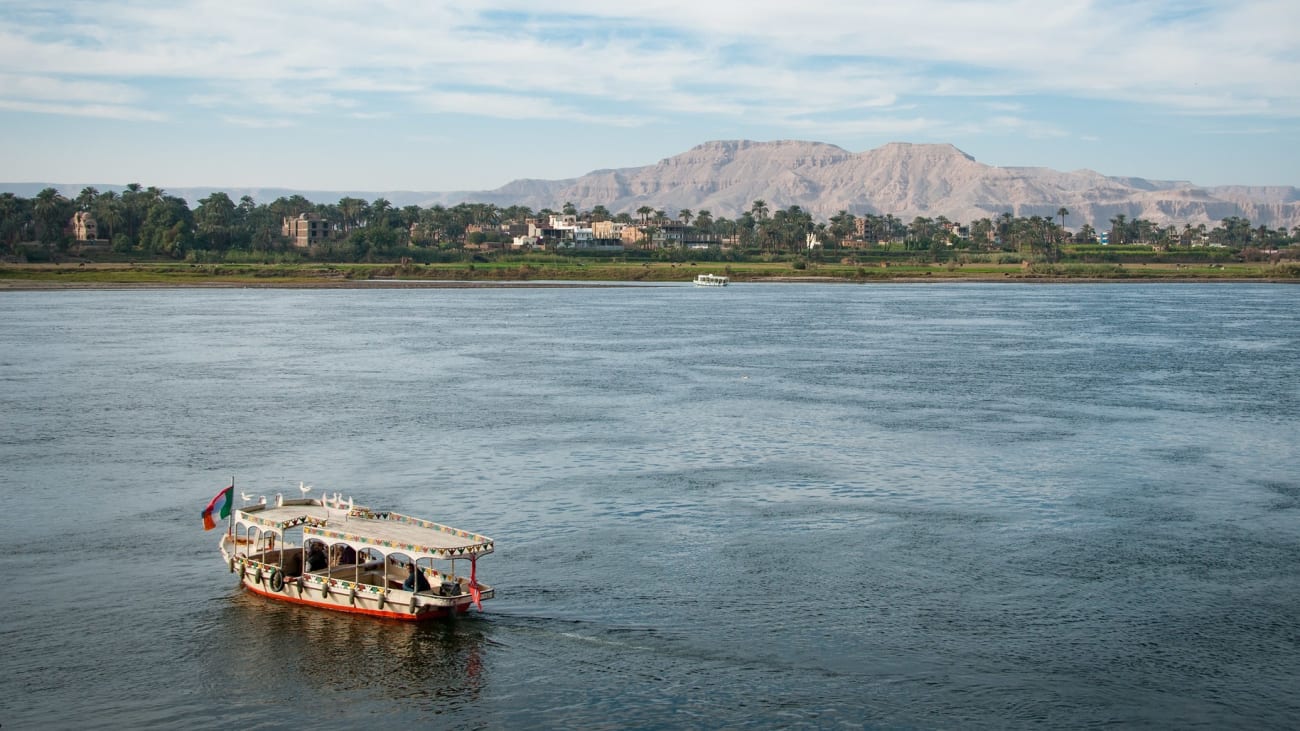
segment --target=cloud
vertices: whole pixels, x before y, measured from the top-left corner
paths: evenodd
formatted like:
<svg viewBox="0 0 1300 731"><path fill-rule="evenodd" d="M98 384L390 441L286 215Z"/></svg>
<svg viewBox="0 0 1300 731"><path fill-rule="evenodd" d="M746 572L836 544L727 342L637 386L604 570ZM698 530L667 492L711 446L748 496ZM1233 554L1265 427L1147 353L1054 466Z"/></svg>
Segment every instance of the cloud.
<svg viewBox="0 0 1300 731"><path fill-rule="evenodd" d="M234 115L222 115L222 119L229 124L241 127L257 129L282 129L296 126L292 120L268 117L246 117Z"/></svg>
<svg viewBox="0 0 1300 731"><path fill-rule="evenodd" d="M429 93L420 98L424 108L433 112L483 116L510 119L551 119L598 123L626 127L639 125L642 121L630 116L608 116L590 113L579 107L560 104L543 97L494 93L474 90Z"/></svg>
<svg viewBox="0 0 1300 731"><path fill-rule="evenodd" d="M626 127L687 115L742 122L761 118L766 126L826 135L835 131L956 127L960 121L939 121L933 100L984 100L969 114L1002 113L974 127L1053 136L1063 132L1025 119L1023 99L1038 95L1139 105L1162 112L1280 118L1300 117L1300 60L1294 52L1300 5L1292 0L1131 0L1060 0L1047 6L1036 0L914 0L908 3L846 4L838 0L689 2L658 0L623 5L594 0L487 0L475 3L371 3L229 0L177 0L173 3L36 0L0 18L0 94L10 109L44 107L52 113L84 114L93 109L154 120L176 116L187 105L227 109L232 122L294 112L355 115L458 113L505 119L568 119L585 124Z"/></svg>
<svg viewBox="0 0 1300 731"><path fill-rule="evenodd" d="M159 113L122 106L90 103L67 103L22 101L9 99L0 99L0 109L41 114L134 121L163 121L166 117Z"/></svg>

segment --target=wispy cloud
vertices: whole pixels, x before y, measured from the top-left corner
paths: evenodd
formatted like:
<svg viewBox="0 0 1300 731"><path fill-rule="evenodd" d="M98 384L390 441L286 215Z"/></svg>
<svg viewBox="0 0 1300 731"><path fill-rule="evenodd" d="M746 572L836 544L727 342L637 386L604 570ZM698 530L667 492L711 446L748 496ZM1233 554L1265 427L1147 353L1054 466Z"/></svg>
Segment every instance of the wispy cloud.
<svg viewBox="0 0 1300 731"><path fill-rule="evenodd" d="M472 119L490 135L578 129L594 138L638 140L637 129L707 140L731 133L863 143L887 139L999 138L1005 146L1072 139L1117 139L1110 118L1080 121L1099 106L1144 121L1210 120L1224 134L1257 137L1247 130L1294 129L1300 118L1300 56L1295 53L1300 4L1292 0L915 0L906 3L845 4L843 0L645 0L632 5L596 0L495 0L453 4L381 0L360 4L337 0L173 0L165 4L152 0L29 0L0 12L0 108L7 112L167 122L215 119L235 130L295 128L327 145L364 127L405 139L417 129Z"/></svg>
<svg viewBox="0 0 1300 731"><path fill-rule="evenodd" d="M1212 115L1300 117L1300 59L1294 51L1300 4L1289 0L1135 0L1120 5L1114 0L919 0L903 3L846 4L837 0L692 2L657 0L623 5L594 0L487 0L477 3L366 3L230 0L181 0L165 5L138 0L114 2L36 0L0 19L0 98L7 106L73 114L110 110L139 119L167 119L188 106L225 108L233 122L296 111L372 115L380 99L387 113L472 114L501 119L570 120L621 128L685 114L737 120L764 119L768 126L803 131L934 126L935 111L899 115L936 99L985 99L986 128L1051 135L1063 132L1032 121L1022 100L1038 95L1139 104L1157 111ZM873 119L844 122L856 113Z"/></svg>
<svg viewBox="0 0 1300 731"><path fill-rule="evenodd" d="M222 115L222 119L228 123L236 126L255 129L280 129L293 127L296 124L291 120L279 118L261 117L248 117L233 115Z"/></svg>
<svg viewBox="0 0 1300 731"><path fill-rule="evenodd" d="M0 109L45 114L131 121L162 121L166 118L163 114L124 106L86 103L33 102L9 99L0 99Z"/></svg>

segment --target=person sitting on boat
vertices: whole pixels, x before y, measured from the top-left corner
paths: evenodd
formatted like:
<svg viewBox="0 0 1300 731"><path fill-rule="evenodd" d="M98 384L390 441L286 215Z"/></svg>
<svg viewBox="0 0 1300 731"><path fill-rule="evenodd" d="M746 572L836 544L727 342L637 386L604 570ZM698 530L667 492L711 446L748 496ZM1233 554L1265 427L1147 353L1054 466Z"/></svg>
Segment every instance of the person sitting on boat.
<svg viewBox="0 0 1300 731"><path fill-rule="evenodd" d="M303 566L303 557L301 551L286 551L284 563L284 577L296 577L301 575Z"/></svg>
<svg viewBox="0 0 1300 731"><path fill-rule="evenodd" d="M320 542L314 542L309 551L306 562L307 570L312 572L324 570L328 565L328 558Z"/></svg>
<svg viewBox="0 0 1300 731"><path fill-rule="evenodd" d="M337 566L351 565L356 563L356 551L349 545L344 544L338 554L338 559L335 564Z"/></svg>
<svg viewBox="0 0 1300 731"><path fill-rule="evenodd" d="M403 584L403 589L409 591L425 591L430 589L430 585L424 573L413 566Z"/></svg>

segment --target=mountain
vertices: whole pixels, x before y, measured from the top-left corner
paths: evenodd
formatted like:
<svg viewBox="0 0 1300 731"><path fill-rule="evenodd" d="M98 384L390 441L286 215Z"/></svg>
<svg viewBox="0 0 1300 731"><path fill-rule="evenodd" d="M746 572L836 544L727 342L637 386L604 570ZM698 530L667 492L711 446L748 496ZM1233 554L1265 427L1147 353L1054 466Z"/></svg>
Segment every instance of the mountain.
<svg viewBox="0 0 1300 731"><path fill-rule="evenodd" d="M1041 215L1053 218L1062 206L1070 211L1067 221L1071 229L1085 223L1108 228L1110 219L1119 214L1161 224L1216 224L1225 217L1238 216L1271 228L1300 226L1300 190L1294 187L1200 187L1188 182L1105 176L1091 170L1060 172L1045 168L997 167L983 164L951 145L895 143L857 154L827 143L792 141L714 141L645 167L595 171L576 179L549 181L515 181L495 190L466 195L481 202L557 208L567 201L584 210L600 203L612 211L633 211L644 205L672 213L681 208L710 210L716 216L734 216L762 198L772 210L797 204L821 220L838 212L892 214L906 222L917 216L946 218L962 222L1009 213L1019 216Z"/></svg>
<svg viewBox="0 0 1300 731"><path fill-rule="evenodd" d="M962 222L1009 213L1018 216L1042 215L1055 219L1058 208L1068 208L1067 226L1074 229L1085 223L1104 229L1116 215L1150 220L1160 225L1213 224L1234 215L1271 228L1300 226L1300 190L1295 187L1197 186L1189 182L1106 176L1090 170L1063 172L1037 167L999 167L983 164L951 145L895 143L857 154L827 143L796 141L757 142L740 140L708 142L649 166L597 170L577 178L561 180L518 179L491 191L422 192L302 191L274 188L223 189L234 199L250 194L258 203L297 193L317 203L335 203L342 197L385 198L395 206L476 202L558 209L567 201L586 211L599 204L614 212L634 212L643 205L675 215L680 208L711 211L715 217L734 217L761 198L772 210L797 205L823 220L838 212L891 214L907 222L917 216L946 218ZM188 188L168 190L195 205L215 188ZM31 197L47 184L0 184L0 189ZM73 196L84 186L55 185L64 195Z"/></svg>

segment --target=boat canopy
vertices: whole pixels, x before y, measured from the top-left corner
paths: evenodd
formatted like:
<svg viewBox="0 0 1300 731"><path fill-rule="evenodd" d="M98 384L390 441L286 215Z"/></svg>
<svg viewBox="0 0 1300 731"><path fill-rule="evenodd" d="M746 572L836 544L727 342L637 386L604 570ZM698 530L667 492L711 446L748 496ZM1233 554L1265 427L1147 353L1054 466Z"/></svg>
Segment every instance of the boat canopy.
<svg viewBox="0 0 1300 731"><path fill-rule="evenodd" d="M408 554L412 559L427 558L442 559L473 558L493 552L494 541L490 538L433 522L389 511L373 511L365 507L329 506L314 500L294 500L275 506L253 506L235 511L235 522L268 529L283 536L285 530L302 525L304 540L315 537L330 543L345 542L357 549L372 547L380 549L385 555L398 551Z"/></svg>

